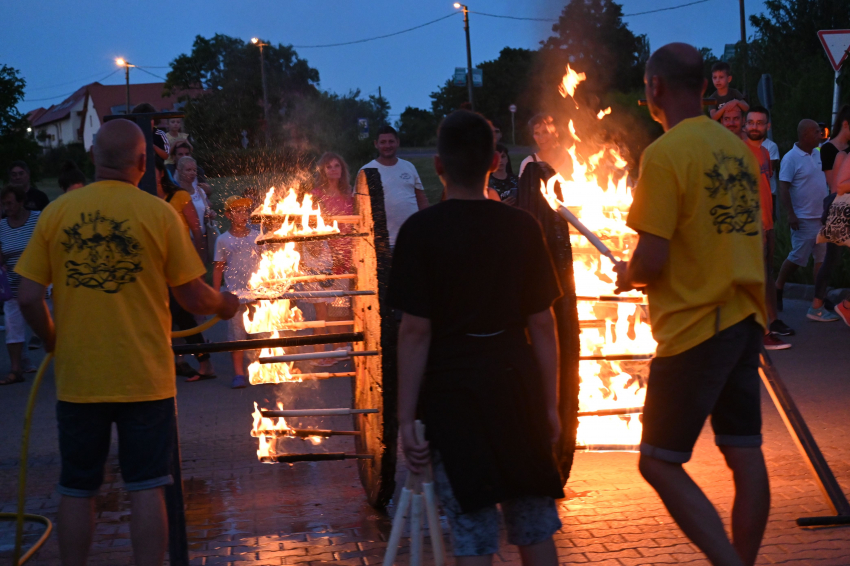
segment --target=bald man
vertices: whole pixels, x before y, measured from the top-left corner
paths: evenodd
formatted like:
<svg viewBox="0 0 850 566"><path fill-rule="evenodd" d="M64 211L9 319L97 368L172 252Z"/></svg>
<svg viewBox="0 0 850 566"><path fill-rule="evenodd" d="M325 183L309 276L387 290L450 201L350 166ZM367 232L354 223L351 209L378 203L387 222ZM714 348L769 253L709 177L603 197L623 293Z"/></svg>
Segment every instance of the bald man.
<svg viewBox="0 0 850 566"><path fill-rule="evenodd" d="M736 135L702 113L701 100L706 84L700 52L686 44L668 44L654 53L646 64L645 90L650 112L666 132L645 150L627 223L640 237L630 262L618 264L618 292L643 287L648 295L653 335L659 345L652 361L644 410L639 470L659 495L678 525L715 565L737 566L754 564L767 521L770 495L761 446L759 355L766 321L761 219L759 208L759 166L752 154ZM735 489L731 542L715 508L683 468L709 415L717 444L733 474Z"/></svg>
<svg viewBox="0 0 850 566"><path fill-rule="evenodd" d="M820 152L816 150L820 142L820 127L814 120L804 119L798 124L798 140L790 151L782 158L779 176L779 193L780 201L785 209L791 232L791 251L783 263L776 281L778 310L783 310L783 293L786 280L800 267L806 267L810 256L814 259L814 274L818 273L826 253L826 243L816 244L817 234L822 226L823 200L829 193L826 177L823 171Z"/></svg>
<svg viewBox="0 0 850 566"><path fill-rule="evenodd" d="M102 483L113 421L118 429L120 471L132 503L131 536L137 566L162 565L167 539L167 523L162 487L171 484L170 467L175 409L175 372L170 342L169 286L180 304L194 314L215 314L228 320L239 308L236 296L215 291L201 280L206 272L175 210L162 200L136 188L145 171L146 156L144 136L136 124L122 119L103 124L94 146L96 182L67 194L44 209L32 237L15 270L21 277L19 303L28 323L44 341L46 350L55 354L59 443L62 466L57 491L62 495L57 516L61 564L73 566L85 564L94 531L94 498ZM55 325L44 300L46 286L53 284Z"/></svg>

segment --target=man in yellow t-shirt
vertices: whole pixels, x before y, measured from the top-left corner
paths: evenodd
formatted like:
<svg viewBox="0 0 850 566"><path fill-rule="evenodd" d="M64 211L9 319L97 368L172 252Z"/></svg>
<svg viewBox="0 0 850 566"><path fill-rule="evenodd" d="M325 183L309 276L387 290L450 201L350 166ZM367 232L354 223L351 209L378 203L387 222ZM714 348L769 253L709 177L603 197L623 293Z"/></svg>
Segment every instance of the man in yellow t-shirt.
<svg viewBox="0 0 850 566"><path fill-rule="evenodd" d="M761 444L759 356L766 316L759 189L759 167L752 154L738 137L702 114L701 99L706 84L700 52L687 44L669 44L656 51L647 62L645 78L647 99L652 117L663 125L665 134L646 149L627 224L639 233L639 242L629 263L618 264L618 291L644 287L648 295L653 334L659 346L651 364L644 415L639 470L659 495L681 528L715 565L752 565L755 561L767 521L770 495ZM734 475L733 542L728 539L716 510L683 468L709 414L718 445Z"/></svg>
<svg viewBox="0 0 850 566"><path fill-rule="evenodd" d="M138 126L124 119L104 123L93 146L97 182L63 196L43 211L32 237L15 270L21 276L19 303L28 323L44 341L46 350L55 353L59 442L62 465L58 490L62 496L57 519L62 564L85 564L93 533L93 502L101 484L110 444L111 423L117 424L121 473L132 502L131 534L136 565L161 565L167 541L167 526L162 487L171 484L170 467L174 419L175 373L171 348L168 286L184 308L196 314L215 314L226 319L234 315L239 305L235 295L214 291L200 279L206 273L176 212L165 202L136 188L146 168L145 138ZM55 324L44 301L45 288L53 283Z"/></svg>

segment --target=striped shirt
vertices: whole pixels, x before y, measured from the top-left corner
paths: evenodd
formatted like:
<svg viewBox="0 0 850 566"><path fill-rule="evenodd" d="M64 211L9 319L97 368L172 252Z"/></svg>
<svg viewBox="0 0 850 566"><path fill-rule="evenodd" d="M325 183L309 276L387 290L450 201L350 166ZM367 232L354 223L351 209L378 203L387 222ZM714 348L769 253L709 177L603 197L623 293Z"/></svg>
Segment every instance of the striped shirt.
<svg viewBox="0 0 850 566"><path fill-rule="evenodd" d="M7 269L7 274L10 286L14 297L17 298L20 277L14 270L19 259L31 238L40 214L38 211L31 211L28 219L22 226L15 228L9 226L7 217L0 220L0 248L3 260Z"/></svg>

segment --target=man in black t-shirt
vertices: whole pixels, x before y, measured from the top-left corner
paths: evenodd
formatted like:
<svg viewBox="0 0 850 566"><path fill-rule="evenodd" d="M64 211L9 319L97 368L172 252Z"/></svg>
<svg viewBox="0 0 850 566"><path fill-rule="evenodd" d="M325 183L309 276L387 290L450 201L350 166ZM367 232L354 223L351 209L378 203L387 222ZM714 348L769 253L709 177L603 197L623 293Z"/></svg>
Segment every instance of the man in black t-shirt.
<svg viewBox="0 0 850 566"><path fill-rule="evenodd" d="M563 497L562 484L552 451L561 431L558 414L558 345L551 305L562 293L538 222L526 212L485 198L488 176L499 166L491 125L478 114L459 109L440 124L435 168L446 188L447 200L412 215L400 228L394 251L389 293L390 306L403 312L398 345L399 383L399 418L403 449L412 472L433 461L436 488L452 528L455 556L488 556L498 551L499 525L496 504L501 504L511 543L521 546L524 564L558 564L552 535L561 527L553 499ZM425 421L428 442L418 443L413 430L417 415Z"/></svg>
<svg viewBox="0 0 850 566"><path fill-rule="evenodd" d="M22 187L26 189L24 204L25 209L33 211L42 211L50 202L48 196L31 182L31 177L30 170L26 162L18 160L12 163L9 172L9 180L10 184Z"/></svg>

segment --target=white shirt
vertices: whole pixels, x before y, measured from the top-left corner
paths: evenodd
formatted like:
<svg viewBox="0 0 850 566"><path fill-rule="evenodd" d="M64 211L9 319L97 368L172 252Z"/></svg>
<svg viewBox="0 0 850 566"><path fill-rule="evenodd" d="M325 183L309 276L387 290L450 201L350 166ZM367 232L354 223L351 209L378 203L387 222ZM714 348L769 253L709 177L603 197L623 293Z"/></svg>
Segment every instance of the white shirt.
<svg viewBox="0 0 850 566"><path fill-rule="evenodd" d="M385 166L374 160L365 165L360 169L375 168L379 171L384 194L384 203L387 220L390 247L394 247L396 238L401 226L408 218L419 210L415 191L424 191L423 186L415 167L411 162L399 159L394 166Z"/></svg>
<svg viewBox="0 0 850 566"><path fill-rule="evenodd" d="M780 152L777 144L768 138L765 138L762 143L763 147L768 150L770 161L780 161ZM778 188L777 176L778 171L774 171L770 181L772 194L776 195Z"/></svg>
<svg viewBox="0 0 850 566"><path fill-rule="evenodd" d="M801 219L820 219L823 211L823 200L829 193L825 176L822 170L820 153L814 149L810 155L806 153L796 145L782 158L780 171L779 180L791 183L790 192L792 207L796 216Z"/></svg>
<svg viewBox="0 0 850 566"><path fill-rule="evenodd" d="M206 199L202 189L195 188L194 192L191 196L193 205L197 213L200 225L201 234L206 235L206 230L205 213L207 206Z"/></svg>
<svg viewBox="0 0 850 566"><path fill-rule="evenodd" d="M260 232L252 228L248 235L241 237L234 236L230 231L221 234L216 240L214 262L225 262L224 281L227 289L232 292L247 289L251 275L258 270L261 257L260 247L254 242Z"/></svg>

